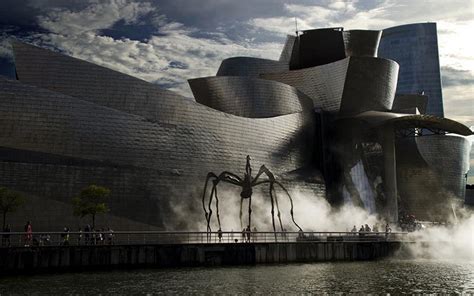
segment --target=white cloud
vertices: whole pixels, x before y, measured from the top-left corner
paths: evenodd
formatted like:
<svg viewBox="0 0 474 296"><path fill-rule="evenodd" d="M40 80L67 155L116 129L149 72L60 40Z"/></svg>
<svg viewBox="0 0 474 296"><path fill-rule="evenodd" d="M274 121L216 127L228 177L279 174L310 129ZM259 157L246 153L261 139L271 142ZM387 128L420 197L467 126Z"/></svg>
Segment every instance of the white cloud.
<svg viewBox="0 0 474 296"><path fill-rule="evenodd" d="M470 36L474 27L474 20L468 21L453 22L447 21L440 21L437 23L438 29L438 39L441 66L449 66L456 69L470 71L474 76L474 40Z"/></svg>
<svg viewBox="0 0 474 296"><path fill-rule="evenodd" d="M0 58L5 58L9 60L12 60L13 56L10 42L9 37L7 34L0 34Z"/></svg>
<svg viewBox="0 0 474 296"><path fill-rule="evenodd" d="M128 74L141 78L147 81L169 86L168 89L186 96L192 96L186 79L197 77L215 75L222 60L229 57L242 55L249 56L272 58L278 58L282 45L277 43L262 43L258 44L242 43L235 43L221 34L212 34L213 39L191 37L195 29L187 27L180 23L168 21L165 16L155 15L154 18L159 36L152 36L146 41L140 41L123 38L118 40L110 37L98 35L97 30L109 28L118 21L123 20L130 22L136 21L138 16L151 11L149 4L120 1L110 1L103 3L94 3L86 9L80 12L62 11L55 11L41 18L40 24L46 29L51 30L50 34L42 36L41 43L54 45L72 56L82 59ZM111 16L101 20L93 20L95 14L101 16L107 11L112 11ZM179 62L180 67L172 67L173 63Z"/></svg>
<svg viewBox="0 0 474 296"><path fill-rule="evenodd" d="M389 18L389 13L394 4L389 1L385 1L376 7L362 11L358 10L353 6L354 2L337 2L332 2L326 6L314 5L286 4L285 8L288 14L293 15L298 18L298 29L303 30L322 27L344 27L352 29L379 29L390 26L395 24L395 21ZM256 18L249 21L250 26L251 25L267 31L277 33L289 33L294 31L295 26L293 17L283 16L278 17L264 18Z"/></svg>
<svg viewBox="0 0 474 296"><path fill-rule="evenodd" d="M61 9L55 9L51 11L46 15L38 17L38 22L41 27L55 33L65 35L76 35L91 31L108 28L121 19L127 23L134 23L139 17L155 10L155 9L149 2L132 2L124 0L106 0L108 1L92 0L90 6L83 10L77 12Z"/></svg>
<svg viewBox="0 0 474 296"><path fill-rule="evenodd" d="M474 100L473 96L474 92L474 83L466 85L456 85L443 88L444 104L445 113L445 117L458 121L468 126L474 125Z"/></svg>

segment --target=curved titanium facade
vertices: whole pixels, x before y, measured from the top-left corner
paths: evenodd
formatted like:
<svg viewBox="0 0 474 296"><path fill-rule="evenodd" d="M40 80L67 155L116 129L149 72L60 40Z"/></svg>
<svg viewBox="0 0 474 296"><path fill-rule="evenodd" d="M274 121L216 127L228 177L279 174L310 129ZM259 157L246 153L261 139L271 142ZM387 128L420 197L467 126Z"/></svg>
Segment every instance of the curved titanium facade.
<svg viewBox="0 0 474 296"><path fill-rule="evenodd" d="M207 77L188 80L197 102L217 110L243 117L260 118L271 117L304 111L311 111L313 107L312 100L293 87L283 83L261 79L233 76L218 76L214 77Z"/></svg>
<svg viewBox="0 0 474 296"><path fill-rule="evenodd" d="M289 71L284 73L268 74L262 74L261 78L283 82L293 86L311 98L315 107L320 108L326 111L340 112L343 114L354 114L370 110L387 111L391 109L395 94L398 69L398 65L392 61L384 59L368 57L351 57L339 61L321 66Z"/></svg>
<svg viewBox="0 0 474 296"><path fill-rule="evenodd" d="M317 67L313 67L299 70L294 70L281 73L269 74L263 74L259 76L262 78L277 81L290 85L294 87L312 99L315 108L320 108L329 111L338 111L340 107L340 102L341 100L349 62L349 58L343 60Z"/></svg>
<svg viewBox="0 0 474 296"><path fill-rule="evenodd" d="M250 57L234 57L223 60L220 66L216 75L219 76L243 76L258 77L262 73L277 73L281 72L288 71L289 67L287 62L276 61L267 59L256 58Z"/></svg>
<svg viewBox="0 0 474 296"><path fill-rule="evenodd" d="M394 60L400 65L400 70L397 89L397 93L406 94L419 94L423 92L429 97L428 105L426 113L440 117L444 117L440 72L437 33L436 23L419 23L394 27L383 30L382 38L380 43L378 56Z"/></svg>
<svg viewBox="0 0 474 296"><path fill-rule="evenodd" d="M0 117L5 127L0 134L0 146L10 151L19 151L29 156L20 161L2 162L2 184L29 194L37 194L47 202L48 197L68 207L72 196L90 183L99 183L112 189L111 214L133 222L170 229L197 228L198 224L188 225L189 218L195 215L193 222L202 220L198 198L206 172L228 170L243 174L246 155L252 155L254 167L265 164L277 174L293 171L311 162L315 122L312 113L302 112L265 119L249 119L219 112L169 92L160 90L156 85L89 63L28 45L16 43L15 54L19 79L54 92L13 81L0 80ZM54 194L50 194L58 184L55 172L60 172L75 181ZM321 193L324 184L294 181L305 188ZM54 221L36 219L38 229L52 229ZM32 184L19 183L17 176L22 169L28 168L23 173ZM178 208L190 208L186 215L180 215ZM54 160L52 165L44 162L49 154ZM122 178L120 183L113 178L118 175ZM64 74L51 73L51 68Z"/></svg>
<svg viewBox="0 0 474 296"><path fill-rule="evenodd" d="M360 56L377 57L378 48L382 33L382 31L370 30L351 30L347 31L343 31L343 36L346 56Z"/></svg>
<svg viewBox="0 0 474 296"><path fill-rule="evenodd" d="M391 110L395 95L398 72L398 64L393 61L379 58L367 57L351 57L344 86L340 109L340 113L344 115L349 114L356 114L362 112L371 110L376 111L387 111Z"/></svg>
<svg viewBox="0 0 474 296"><path fill-rule="evenodd" d="M18 82L1 80L0 115L4 127L0 133L0 147L55 155L61 158L73 158L85 161L85 169L95 166L104 166L113 173L114 167L125 168L131 179L129 183L137 192L119 201L116 205L123 213L127 207L137 210L124 216L136 221L156 226L169 225L179 225L185 217L175 216L172 206L185 203L197 210L199 206L198 194L194 193L201 185L208 171L220 172L223 168L243 174L245 155L252 155L255 167L264 163L278 174L296 169L306 164L310 159L314 121L310 114L298 113L275 118L254 120L228 115L191 102L174 101L174 114L167 114L167 118L175 116L175 121L152 122L142 117L100 106L75 98L25 85ZM25 191L32 190L31 194L46 191L41 188L55 182L54 176L42 175L46 183L16 189ZM10 171L1 173L6 175L2 182L12 183L18 172L7 166ZM69 189L55 197L66 204L75 192ZM106 183L119 197L112 195L112 200L120 198L121 188ZM139 180L144 173L149 173L144 185L140 180L133 186L133 179ZM149 204L139 209L134 203L146 199ZM59 162L59 167L69 162ZM170 112L169 108L160 112ZM104 181L98 177L98 182Z"/></svg>
<svg viewBox="0 0 474 296"><path fill-rule="evenodd" d="M468 170L470 146L469 142L465 137L455 136L432 135L421 137L400 139L397 143L397 180L402 208L407 214L412 214L421 220L444 220L452 215L451 204L456 203L455 200L462 201L465 193L466 183L465 175Z"/></svg>

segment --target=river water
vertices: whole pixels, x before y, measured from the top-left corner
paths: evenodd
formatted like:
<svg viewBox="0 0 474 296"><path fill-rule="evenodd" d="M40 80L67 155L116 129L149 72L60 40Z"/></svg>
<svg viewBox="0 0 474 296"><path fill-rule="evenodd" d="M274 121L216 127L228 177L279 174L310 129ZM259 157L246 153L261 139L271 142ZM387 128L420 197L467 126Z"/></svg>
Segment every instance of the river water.
<svg viewBox="0 0 474 296"><path fill-rule="evenodd" d="M350 262L252 266L236 267L162 269L146 269L126 271L113 271L55 274L28 276L11 276L0 278L0 295L14 294L47 295L86 294L90 295L129 294L286 294L324 293L388 293L392 294L409 293L474 293L474 262L459 262L436 260L384 260L372 262Z"/></svg>

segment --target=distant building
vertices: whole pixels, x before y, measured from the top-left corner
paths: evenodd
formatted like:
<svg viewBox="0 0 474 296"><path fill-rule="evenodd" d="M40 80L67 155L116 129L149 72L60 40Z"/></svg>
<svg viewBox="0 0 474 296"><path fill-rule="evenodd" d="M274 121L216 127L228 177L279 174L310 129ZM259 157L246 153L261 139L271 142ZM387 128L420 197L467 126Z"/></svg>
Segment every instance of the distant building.
<svg viewBox="0 0 474 296"><path fill-rule="evenodd" d="M436 23L419 23L399 26L385 29L383 31L378 53L379 57L390 59L396 61L400 66L397 89L397 94L421 94L423 91L428 98L427 114L444 117L438 48L437 31Z"/></svg>

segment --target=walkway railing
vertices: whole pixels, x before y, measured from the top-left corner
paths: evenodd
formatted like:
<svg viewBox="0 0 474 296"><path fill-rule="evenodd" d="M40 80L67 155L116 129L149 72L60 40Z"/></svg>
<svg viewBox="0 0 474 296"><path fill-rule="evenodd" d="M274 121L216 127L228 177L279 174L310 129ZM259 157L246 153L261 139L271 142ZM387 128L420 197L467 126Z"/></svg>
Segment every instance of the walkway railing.
<svg viewBox="0 0 474 296"><path fill-rule="evenodd" d="M0 247L41 246L76 245L104 245L169 244L225 243L260 243L293 242L303 243L314 242L344 242L365 241L369 242L378 241L406 241L408 232L393 232L389 233L381 232L366 232L362 233L346 232L231 232L175 232L153 231L113 231L115 232L106 231L102 232L36 232L32 233L18 232L0 232L1 243Z"/></svg>

